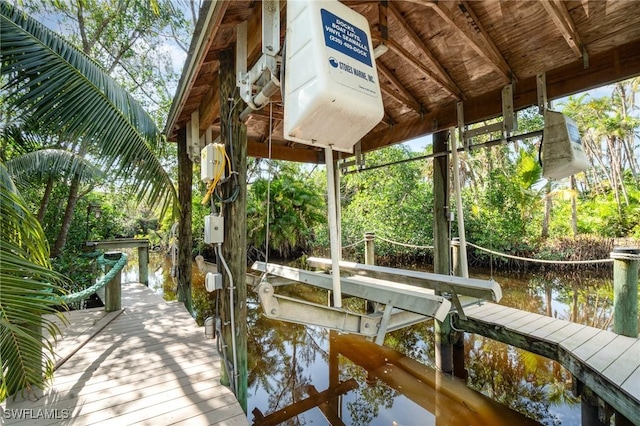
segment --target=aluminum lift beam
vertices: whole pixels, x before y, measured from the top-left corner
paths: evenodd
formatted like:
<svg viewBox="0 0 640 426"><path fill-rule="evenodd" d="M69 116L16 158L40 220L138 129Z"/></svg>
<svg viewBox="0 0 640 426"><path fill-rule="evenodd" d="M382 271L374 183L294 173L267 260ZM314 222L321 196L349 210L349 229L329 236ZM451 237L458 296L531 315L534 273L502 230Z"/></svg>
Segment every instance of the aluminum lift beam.
<svg viewBox="0 0 640 426"><path fill-rule="evenodd" d="M381 279L397 281L422 288L449 295L460 317L466 319L463 307L474 304L481 300L499 302L502 297L501 287L497 282L472 278L468 278L403 269L369 265L352 262L339 261L340 269L358 275L352 279ZM307 261L310 266L325 269L329 269L331 265L330 259L311 257Z"/></svg>
<svg viewBox="0 0 640 426"><path fill-rule="evenodd" d="M497 282L490 280L485 280L473 278L469 278L396 268L377 266L344 261L340 261L340 269L354 274L388 280L401 281L402 283L433 290L438 292L453 293L478 299L499 302L502 297L501 287ZM325 269L331 266L331 260L323 258L311 257L306 260L310 266Z"/></svg>
<svg viewBox="0 0 640 426"><path fill-rule="evenodd" d="M273 285L264 280L256 287L265 315L271 318L303 324L320 326L344 332L374 337L377 344L383 344L385 333L433 318L443 321L451 309L451 302L442 296L437 296L430 290L404 284L370 278L358 277L340 278L343 293L386 305L384 311L371 314L351 312L341 308L326 306L275 294ZM306 271L281 265L256 262L251 269L281 278L308 284L328 290L333 290L333 277L329 274Z"/></svg>
<svg viewBox="0 0 640 426"><path fill-rule="evenodd" d="M443 321L450 310L451 304L445 297L435 295L429 290L410 285L375 279L360 281L355 278L349 278L341 277L342 289L343 293L386 305L391 305L397 308L437 319ZM292 280L309 284L332 291L332 277L328 274L311 272L276 264L267 264L263 262L255 262L252 269Z"/></svg>

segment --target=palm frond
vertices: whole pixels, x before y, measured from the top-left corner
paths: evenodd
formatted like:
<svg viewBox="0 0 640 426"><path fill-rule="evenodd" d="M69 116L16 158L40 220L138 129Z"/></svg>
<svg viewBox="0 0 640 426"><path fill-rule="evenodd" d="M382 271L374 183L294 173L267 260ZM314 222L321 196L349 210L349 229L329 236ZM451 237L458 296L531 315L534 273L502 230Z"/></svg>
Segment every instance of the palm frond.
<svg viewBox="0 0 640 426"><path fill-rule="evenodd" d="M88 160L73 153L62 149L42 149L18 156L6 162L6 166L9 173L17 182L22 181L33 181L34 178L39 179L64 175L75 175L79 177L81 181L90 182L98 179L102 176L103 172L88 161Z"/></svg>
<svg viewBox="0 0 640 426"><path fill-rule="evenodd" d="M54 291L59 289L64 277L51 270L49 262L49 249L40 224L25 206L24 201L11 181L4 165L0 162L0 402L19 390L27 390L34 386L42 387L53 373L53 346L50 339L42 340L43 327L53 339L59 332L56 324L42 315L55 312L55 306L64 304Z"/></svg>
<svg viewBox="0 0 640 426"><path fill-rule="evenodd" d="M80 139L84 143L97 145L100 150L100 160L103 167L112 168L135 185L140 199L146 198L152 205L161 204L163 213L177 197L174 185L153 151L160 146L162 139L159 129L143 108L96 63L57 34L6 2L0 0L0 46L2 53L1 73L6 79L4 90L6 104L24 117L24 121L30 128L34 128L72 140Z"/></svg>

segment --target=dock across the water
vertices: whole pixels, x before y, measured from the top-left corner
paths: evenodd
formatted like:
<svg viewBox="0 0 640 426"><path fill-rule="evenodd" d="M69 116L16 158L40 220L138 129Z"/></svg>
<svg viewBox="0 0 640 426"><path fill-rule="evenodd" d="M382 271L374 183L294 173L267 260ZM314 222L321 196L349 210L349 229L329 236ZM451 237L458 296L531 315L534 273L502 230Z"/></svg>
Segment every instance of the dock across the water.
<svg viewBox="0 0 640 426"><path fill-rule="evenodd" d="M640 425L640 339L619 335L608 331L488 302L464 308L467 320L458 320L458 326L466 331L476 333L529 351L557 361L570 371L579 382L587 386L607 403L636 425Z"/></svg>
<svg viewBox="0 0 640 426"><path fill-rule="evenodd" d="M3 416L2 425L56 425L60 424L85 425L158 425L183 424L249 425L249 421L230 389L220 384L220 360L213 340L205 339L204 333L181 303L165 301L142 284L122 284L122 310L108 313L101 308L66 313L70 325L61 327L63 338L57 342L57 367L52 385L44 394L40 392L26 400L19 397L14 401L10 398L2 404Z"/></svg>

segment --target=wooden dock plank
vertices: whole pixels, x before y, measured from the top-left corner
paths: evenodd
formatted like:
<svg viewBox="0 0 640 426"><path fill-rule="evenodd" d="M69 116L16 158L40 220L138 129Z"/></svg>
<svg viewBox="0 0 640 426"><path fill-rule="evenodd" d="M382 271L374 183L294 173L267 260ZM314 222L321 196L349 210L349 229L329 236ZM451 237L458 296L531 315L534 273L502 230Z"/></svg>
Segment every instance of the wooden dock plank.
<svg viewBox="0 0 640 426"><path fill-rule="evenodd" d="M544 336L544 340L554 343L559 344L570 338L578 333L587 327L586 325L570 322L569 322L567 326L559 329L548 335Z"/></svg>
<svg viewBox="0 0 640 426"><path fill-rule="evenodd" d="M247 422L246 417L240 408L231 404L223 405L225 401L221 399L217 401L202 401L196 404L197 411L207 414L207 418L215 414L216 421L215 425L232 424L247 424L245 423L238 423L241 419L237 418L241 413L244 417L244 421ZM143 425L155 426L159 424L171 424L180 422L194 411L194 407L185 407L174 410L171 410L168 414L146 419L139 424ZM199 422L191 420L186 424L203 424L207 420L202 418ZM235 419L233 423L229 422L232 418Z"/></svg>
<svg viewBox="0 0 640 426"><path fill-rule="evenodd" d="M532 313L528 313L515 320L508 321L503 323L503 326L511 330L517 330L518 328L536 320L536 319L541 318L539 314Z"/></svg>
<svg viewBox="0 0 640 426"><path fill-rule="evenodd" d="M487 302L483 307L467 311L467 320L460 320L459 324L462 328L539 354L561 362L577 378L590 386L592 390L623 415L640 426L640 339L620 336L611 332L546 316L510 308L504 309Z"/></svg>
<svg viewBox="0 0 640 426"><path fill-rule="evenodd" d="M640 367L637 367L633 373L628 377L622 385L622 389L631 395L640 395ZM635 355L638 355L637 351Z"/></svg>
<svg viewBox="0 0 640 426"><path fill-rule="evenodd" d="M506 306L493 303L486 303L473 310L469 309L465 309L465 314L469 314L473 313L473 316L477 318L482 319L490 317L493 315L511 309Z"/></svg>
<svg viewBox="0 0 640 426"><path fill-rule="evenodd" d="M637 340L626 336L616 336L610 343L603 346L593 355L588 360L589 365L598 371L603 371L630 348ZM640 353L637 353L638 357L640 357Z"/></svg>
<svg viewBox="0 0 640 426"><path fill-rule="evenodd" d="M80 312L69 313L67 332L62 340L70 346L91 335L56 372L52 386L44 392L36 392L37 400L24 399L6 400L0 409L39 408L69 410L72 424L166 424L192 418L197 419L198 424L218 424L249 425L248 420L230 389L220 384L220 358L217 352L215 341L205 339L203 329L198 327L182 304L167 302L141 284L123 284L122 303L125 311L95 332L95 326L110 315L93 309L83 317ZM59 424L60 419L28 419L22 422L14 419L5 419L7 425ZM164 419L171 416L171 422Z"/></svg>
<svg viewBox="0 0 640 426"><path fill-rule="evenodd" d="M483 318L482 321L499 325L504 326L529 314L528 312L516 309L511 308L506 311L502 311L496 315L493 315L487 318Z"/></svg>
<svg viewBox="0 0 640 426"><path fill-rule="evenodd" d="M571 322L559 320L555 319L554 321L550 322L539 328L530 332L530 336L538 337L547 340L546 337L558 332L564 328L568 327L572 324Z"/></svg>
<svg viewBox="0 0 640 426"><path fill-rule="evenodd" d="M616 337L615 333L601 332L595 335L572 351L573 356L583 361L586 361L592 356L604 347L612 342Z"/></svg>
<svg viewBox="0 0 640 426"><path fill-rule="evenodd" d="M571 352L578 347L584 343L598 334L602 332L602 330L590 327L586 327L569 337L560 343L561 347Z"/></svg>
<svg viewBox="0 0 640 426"><path fill-rule="evenodd" d="M640 356L640 340L637 340L627 351L618 358L603 371L603 375L613 382L621 386L632 374L638 367ZM640 395L640 390L637 394Z"/></svg>
<svg viewBox="0 0 640 426"><path fill-rule="evenodd" d="M557 320L552 317L538 315L533 321L519 326L520 327L509 327L521 333L528 334L530 335L533 331L537 330Z"/></svg>

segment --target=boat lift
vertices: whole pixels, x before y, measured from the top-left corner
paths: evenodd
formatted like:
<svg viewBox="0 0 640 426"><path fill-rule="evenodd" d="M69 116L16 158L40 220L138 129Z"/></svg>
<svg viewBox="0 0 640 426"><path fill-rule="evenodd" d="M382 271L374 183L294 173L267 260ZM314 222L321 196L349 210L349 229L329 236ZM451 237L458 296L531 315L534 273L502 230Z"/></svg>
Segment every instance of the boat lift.
<svg viewBox="0 0 640 426"><path fill-rule="evenodd" d="M280 278L275 284L263 279L255 287L265 314L269 318L302 324L320 326L346 333L360 334L375 339L376 343L382 345L386 333L434 318L443 322L449 313L456 312L464 318L463 307L485 300L500 301L501 289L497 282L382 267L340 261L340 269L355 274L350 276L340 276L341 292L383 305L385 309L370 313L359 313L336 307L326 306L276 294L275 287L296 282L304 283L332 291L334 276L324 272L313 272L271 263L257 262L252 266L253 270ZM331 269L332 259L310 258L309 263L313 266Z"/></svg>

